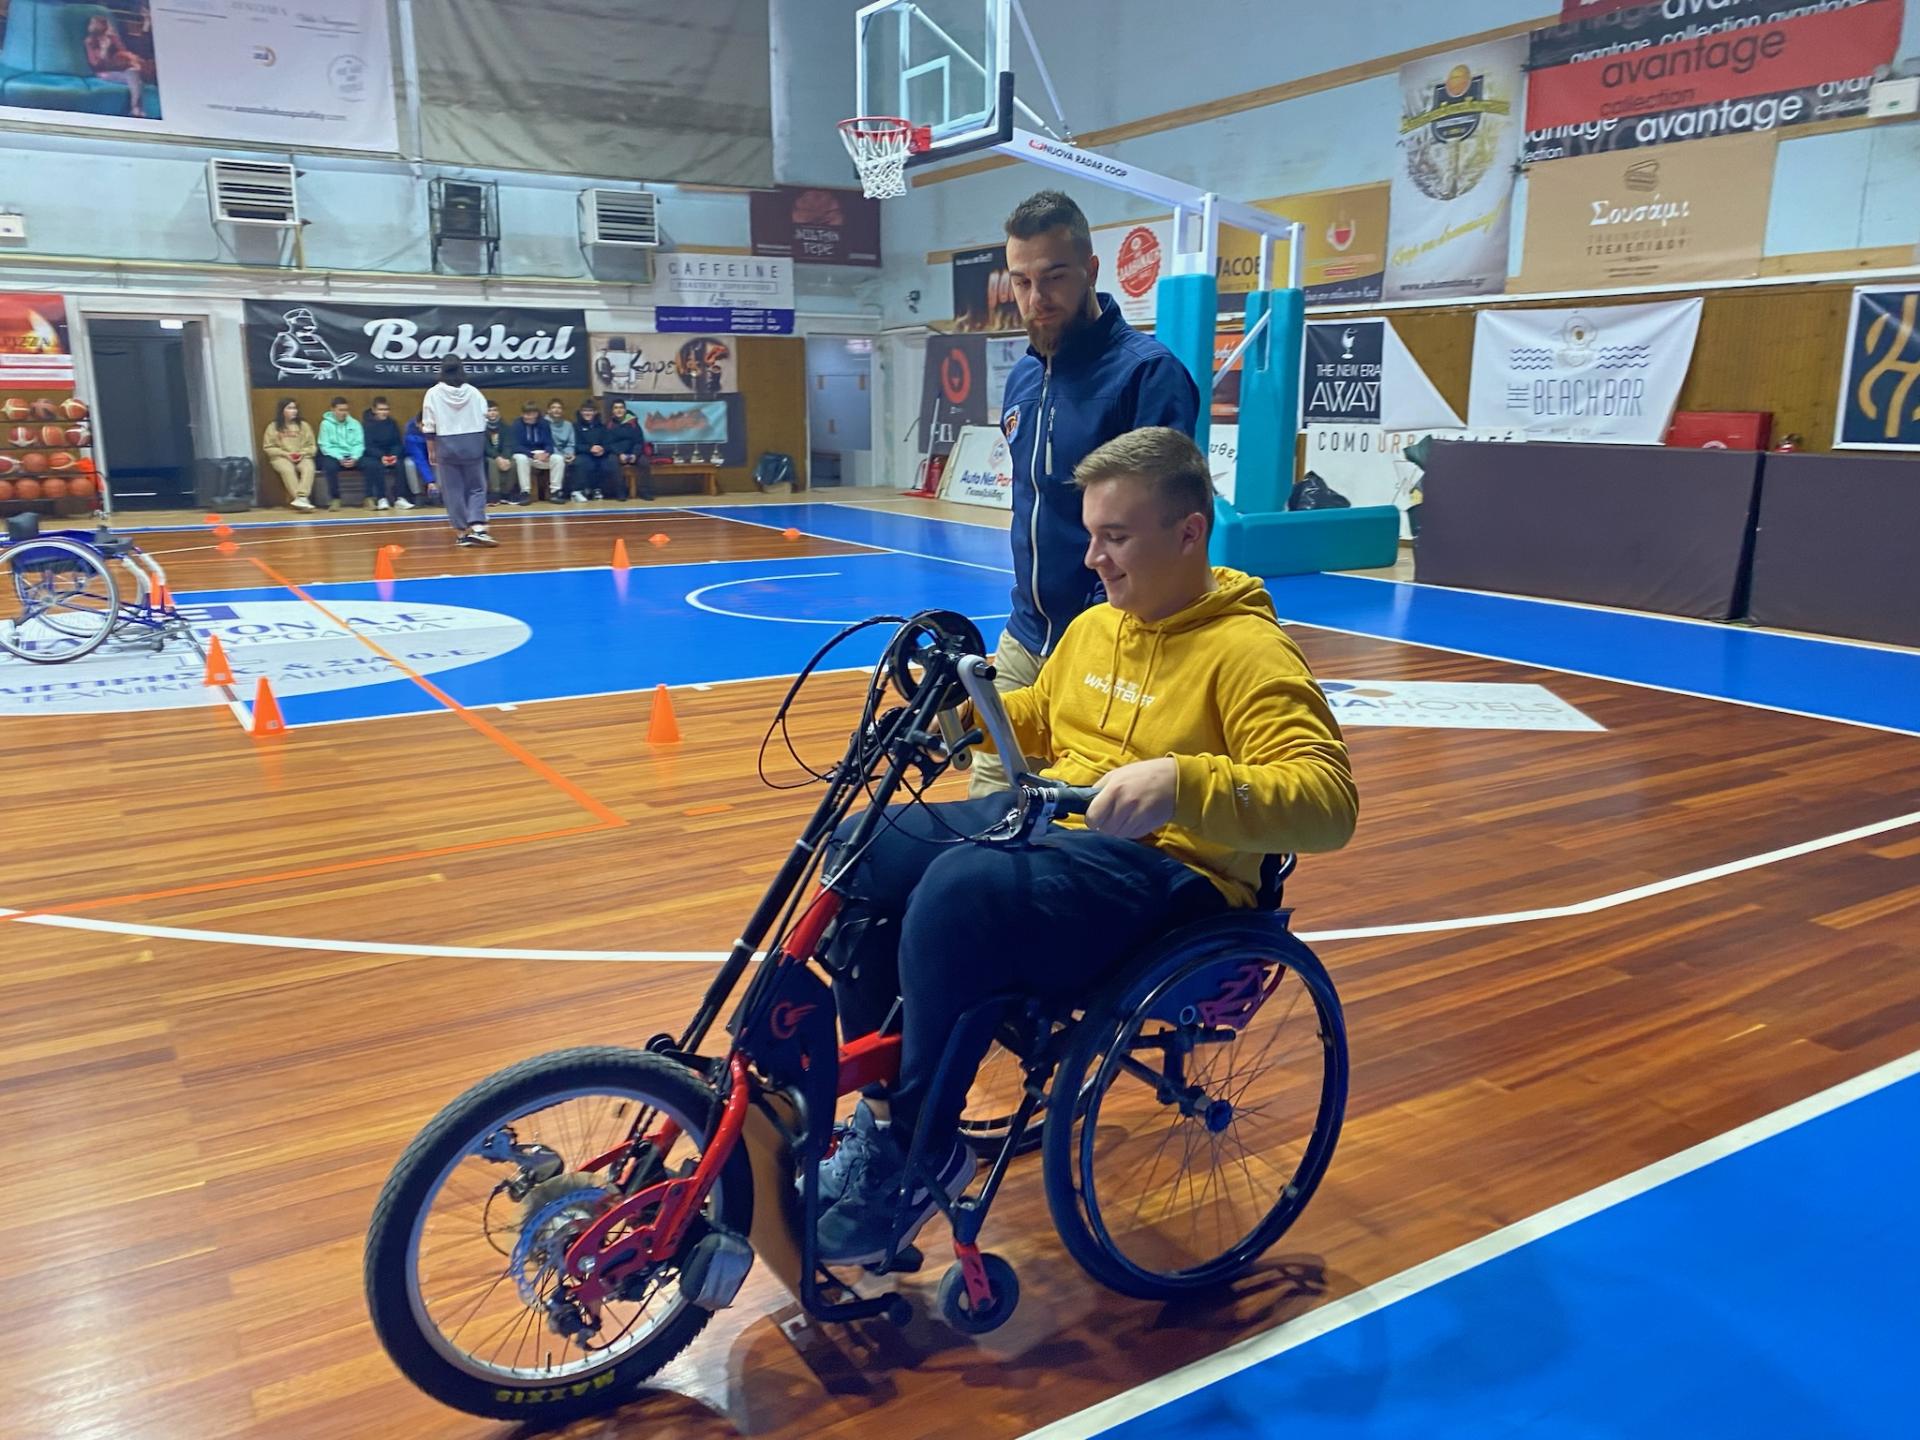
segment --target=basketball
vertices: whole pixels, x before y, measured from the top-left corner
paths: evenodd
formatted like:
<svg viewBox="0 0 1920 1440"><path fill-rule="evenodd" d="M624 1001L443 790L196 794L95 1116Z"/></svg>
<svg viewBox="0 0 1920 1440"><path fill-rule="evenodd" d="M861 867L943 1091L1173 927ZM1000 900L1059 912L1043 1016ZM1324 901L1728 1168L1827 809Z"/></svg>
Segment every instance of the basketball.
<svg viewBox="0 0 1920 1440"><path fill-rule="evenodd" d="M19 462L15 456L0 453L0 476L14 473L19 467Z"/></svg>
<svg viewBox="0 0 1920 1440"><path fill-rule="evenodd" d="M0 503L12 500L15 495L15 488L12 482L0 479Z"/></svg>
<svg viewBox="0 0 1920 1440"><path fill-rule="evenodd" d="M90 474L77 474L66 482L70 495L79 498L91 498L95 492L95 482Z"/></svg>
<svg viewBox="0 0 1920 1440"><path fill-rule="evenodd" d="M32 452L21 458L21 466L27 474L34 475L45 474L49 468L48 458L44 453Z"/></svg>
<svg viewBox="0 0 1920 1440"><path fill-rule="evenodd" d="M77 469L77 459L68 451L58 451L50 454L46 457L48 469L55 472L62 472Z"/></svg>
<svg viewBox="0 0 1920 1440"><path fill-rule="evenodd" d="M48 424L41 427L39 435L39 443L48 446L58 446L67 443L67 434L64 426Z"/></svg>
<svg viewBox="0 0 1920 1440"><path fill-rule="evenodd" d="M0 416L8 420L18 420L26 418L29 412L29 408L26 402L17 398L8 398L0 407Z"/></svg>
<svg viewBox="0 0 1920 1440"><path fill-rule="evenodd" d="M68 491L67 483L62 479L54 478L41 483L41 487L43 498L50 499L62 499L66 498Z"/></svg>
<svg viewBox="0 0 1920 1440"><path fill-rule="evenodd" d="M68 427L65 431L65 444L76 447L87 447L90 443L90 429L85 425Z"/></svg>
<svg viewBox="0 0 1920 1440"><path fill-rule="evenodd" d="M36 420L54 420L60 418L60 412L55 402L49 398L38 398L31 402L30 417Z"/></svg>
<svg viewBox="0 0 1920 1440"><path fill-rule="evenodd" d="M38 432L34 427L16 426L7 431L6 438L9 444L17 448L24 448L37 444Z"/></svg>
<svg viewBox="0 0 1920 1440"><path fill-rule="evenodd" d="M75 397L69 397L60 402L59 409L61 415L71 421L83 420L87 418L90 412L87 404Z"/></svg>
<svg viewBox="0 0 1920 1440"><path fill-rule="evenodd" d="M13 488L16 496L19 500L36 500L42 497L41 483L32 479L20 480Z"/></svg>

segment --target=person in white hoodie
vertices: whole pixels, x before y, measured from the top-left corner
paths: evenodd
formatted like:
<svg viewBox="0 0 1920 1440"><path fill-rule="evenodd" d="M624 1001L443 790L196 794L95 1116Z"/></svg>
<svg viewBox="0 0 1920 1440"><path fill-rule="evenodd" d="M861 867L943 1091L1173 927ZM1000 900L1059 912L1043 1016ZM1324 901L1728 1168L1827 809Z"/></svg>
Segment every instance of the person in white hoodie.
<svg viewBox="0 0 1920 1440"><path fill-rule="evenodd" d="M488 530L486 514L486 414L489 404L481 390L467 382L460 362L448 362L441 367L441 380L425 393L420 422L427 441L430 464L438 477L448 518L462 546L492 546L497 543Z"/></svg>

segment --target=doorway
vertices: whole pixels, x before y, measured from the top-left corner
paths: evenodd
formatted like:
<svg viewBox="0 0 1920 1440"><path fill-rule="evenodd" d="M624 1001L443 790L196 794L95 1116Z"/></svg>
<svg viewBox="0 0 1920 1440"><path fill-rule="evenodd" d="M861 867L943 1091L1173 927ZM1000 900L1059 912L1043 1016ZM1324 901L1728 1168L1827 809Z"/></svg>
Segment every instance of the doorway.
<svg viewBox="0 0 1920 1440"><path fill-rule="evenodd" d="M871 475L872 343L869 337L809 336L806 345L809 386L810 483L815 487L868 483Z"/></svg>
<svg viewBox="0 0 1920 1440"><path fill-rule="evenodd" d="M138 509L192 509L195 495L195 461L203 452L197 440L205 425L205 322L201 319L87 318L94 387L93 408L96 441L115 507Z"/></svg>

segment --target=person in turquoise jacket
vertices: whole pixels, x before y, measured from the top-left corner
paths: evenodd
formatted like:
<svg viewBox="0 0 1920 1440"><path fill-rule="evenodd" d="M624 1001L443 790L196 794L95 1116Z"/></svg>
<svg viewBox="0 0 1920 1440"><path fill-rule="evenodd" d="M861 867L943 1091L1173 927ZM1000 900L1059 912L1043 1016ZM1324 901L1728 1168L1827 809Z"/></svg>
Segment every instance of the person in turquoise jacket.
<svg viewBox="0 0 1920 1440"><path fill-rule="evenodd" d="M320 425L317 445L319 461L333 505L337 505L341 492L340 477L343 471L357 476L361 475L365 444L364 430L360 421L352 417L348 399L336 395ZM360 503L365 504L364 493Z"/></svg>

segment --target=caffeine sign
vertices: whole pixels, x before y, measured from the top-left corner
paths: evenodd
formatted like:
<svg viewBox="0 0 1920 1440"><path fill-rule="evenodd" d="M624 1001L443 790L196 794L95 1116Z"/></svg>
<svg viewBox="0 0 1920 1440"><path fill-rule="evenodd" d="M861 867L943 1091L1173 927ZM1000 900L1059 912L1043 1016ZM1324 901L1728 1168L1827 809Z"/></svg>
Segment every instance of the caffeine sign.
<svg viewBox="0 0 1920 1440"><path fill-rule="evenodd" d="M452 360L464 363L468 380L478 386L588 388L589 380L588 342L583 311L506 308L392 307L320 304L306 301L247 301L245 308L246 342L251 383L257 388L427 386L437 381L442 364Z"/></svg>

